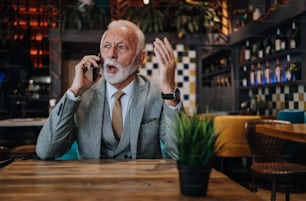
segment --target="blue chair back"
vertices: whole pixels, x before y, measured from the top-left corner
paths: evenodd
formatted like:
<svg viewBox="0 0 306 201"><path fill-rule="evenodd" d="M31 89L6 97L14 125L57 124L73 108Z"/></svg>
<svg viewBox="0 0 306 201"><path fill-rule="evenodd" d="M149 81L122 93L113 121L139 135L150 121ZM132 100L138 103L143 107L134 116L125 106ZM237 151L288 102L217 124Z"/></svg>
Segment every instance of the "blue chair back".
<svg viewBox="0 0 306 201"><path fill-rule="evenodd" d="M279 112L276 119L278 120L282 120L289 121L292 123L305 123L305 111L301 110L293 110L286 109L279 111Z"/></svg>
<svg viewBox="0 0 306 201"><path fill-rule="evenodd" d="M71 150L69 150L62 156L55 159L57 160L77 160L79 159L78 146L76 141L74 141L70 149Z"/></svg>
<svg viewBox="0 0 306 201"><path fill-rule="evenodd" d="M288 121L292 123L304 123L305 121L305 111L303 110L295 110L286 109L279 111L279 112L276 119L279 120L283 120ZM299 149L299 143L289 141L291 142L287 142L287 143L284 153L288 155L291 155L294 160L298 161Z"/></svg>

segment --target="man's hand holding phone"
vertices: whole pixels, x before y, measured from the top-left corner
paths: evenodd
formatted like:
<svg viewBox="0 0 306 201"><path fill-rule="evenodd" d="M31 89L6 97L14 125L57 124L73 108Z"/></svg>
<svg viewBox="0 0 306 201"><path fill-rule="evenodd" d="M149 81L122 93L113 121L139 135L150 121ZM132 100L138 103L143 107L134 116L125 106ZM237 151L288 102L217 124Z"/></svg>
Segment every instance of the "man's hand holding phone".
<svg viewBox="0 0 306 201"><path fill-rule="evenodd" d="M98 80L103 75L99 74L103 62L102 61L100 54L98 55L90 55L84 56L80 62L75 66L75 74L72 85L71 86L69 90L73 92L75 96L80 96Z"/></svg>

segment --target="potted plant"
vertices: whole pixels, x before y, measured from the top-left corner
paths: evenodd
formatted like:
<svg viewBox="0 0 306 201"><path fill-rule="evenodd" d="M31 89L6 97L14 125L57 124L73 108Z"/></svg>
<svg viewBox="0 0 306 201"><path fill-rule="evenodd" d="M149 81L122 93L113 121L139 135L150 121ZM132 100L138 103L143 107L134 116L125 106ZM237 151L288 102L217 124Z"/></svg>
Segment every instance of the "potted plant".
<svg viewBox="0 0 306 201"><path fill-rule="evenodd" d="M215 130L210 119L205 118L199 118L196 111L192 116L188 116L187 114L182 112L178 116L178 125L176 126L178 134L177 144L178 152L178 158L177 165L179 173L180 185L180 189L182 194L188 196L206 196L207 192L209 178L215 154L215 147L216 135Z"/></svg>

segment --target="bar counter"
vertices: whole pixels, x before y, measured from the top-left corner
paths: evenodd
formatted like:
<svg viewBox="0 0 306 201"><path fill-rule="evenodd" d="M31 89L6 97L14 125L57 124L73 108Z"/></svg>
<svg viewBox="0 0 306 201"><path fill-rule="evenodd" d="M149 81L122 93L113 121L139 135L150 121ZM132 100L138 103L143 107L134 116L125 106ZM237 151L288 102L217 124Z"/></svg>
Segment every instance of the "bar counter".
<svg viewBox="0 0 306 201"><path fill-rule="evenodd" d="M262 200L253 193L236 183L221 173L215 170L212 171L209 182L208 193L206 197L188 197L181 195L179 185L178 173L175 161L171 160L157 159L155 160L127 160L123 161L113 160L89 160L67 161L20 160L14 162L0 170L0 200L11 201L29 200L34 201L66 201L70 200L77 201L108 200L108 201L121 200L127 200L144 201L153 200L170 201L191 200L224 201L260 201Z"/></svg>

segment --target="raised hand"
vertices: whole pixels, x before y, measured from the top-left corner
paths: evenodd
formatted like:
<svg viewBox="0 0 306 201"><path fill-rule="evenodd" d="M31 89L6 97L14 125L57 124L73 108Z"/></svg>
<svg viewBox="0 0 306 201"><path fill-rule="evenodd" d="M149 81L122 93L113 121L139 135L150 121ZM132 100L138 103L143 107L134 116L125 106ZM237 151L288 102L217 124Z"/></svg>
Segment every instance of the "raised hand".
<svg viewBox="0 0 306 201"><path fill-rule="evenodd" d="M167 38L165 38L162 40L158 38L156 38L154 42L154 52L158 59L160 69L160 75L159 80L160 86L164 94L165 93L170 93L175 87L175 78L176 62L171 44Z"/></svg>
<svg viewBox="0 0 306 201"><path fill-rule="evenodd" d="M95 55L86 55L88 56L84 56L80 62L75 66L75 73L72 85L71 85L70 89L74 94L75 96L79 96L81 95L89 88L94 84L94 80L92 78L92 74L88 73L93 71L92 67L93 68L99 68L98 62L100 61L100 57L99 57ZM100 75L97 79L100 77L101 77Z"/></svg>

